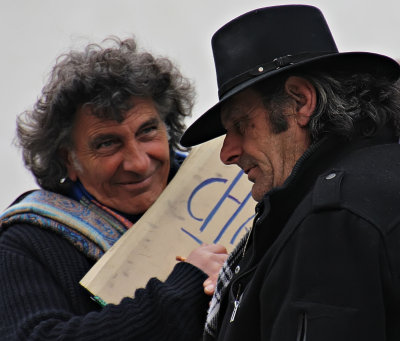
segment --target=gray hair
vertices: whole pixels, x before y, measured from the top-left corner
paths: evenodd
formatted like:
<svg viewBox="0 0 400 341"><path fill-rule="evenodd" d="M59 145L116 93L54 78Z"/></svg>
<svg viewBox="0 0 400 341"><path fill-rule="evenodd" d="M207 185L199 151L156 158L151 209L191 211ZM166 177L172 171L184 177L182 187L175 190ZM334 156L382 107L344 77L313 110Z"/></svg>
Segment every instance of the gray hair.
<svg viewBox="0 0 400 341"><path fill-rule="evenodd" d="M94 115L100 118L111 119L122 122L125 114L131 107L130 97L135 96L151 98L168 129L170 150L183 149L179 144L179 140L185 128L184 119L191 114L194 98L194 90L188 79L184 78L169 59L154 56L147 52L138 52L135 40L131 38L122 41L114 36L103 41L104 47L98 44L90 44L82 51L71 51L58 57L40 97L32 109L19 115L17 119L17 145L22 148L23 158L26 166L33 174L41 187L53 191L62 192L67 184L60 183L60 179L66 176L66 166L60 154L60 148L72 149L71 133L76 112L81 106L90 105Z"/></svg>
<svg viewBox="0 0 400 341"><path fill-rule="evenodd" d="M377 78L370 74L365 73L347 74L348 73L315 71L316 72L305 72L294 74L308 80L314 85L317 95L317 106L309 122L308 127L312 140L316 141L329 132L350 139L356 135L370 136L375 134L377 130L388 123L393 125L396 135L400 137L400 82L393 82L383 78ZM283 110L290 100L284 89L284 85L288 75L270 81L266 81L254 87L264 98L264 105L274 115L269 117L275 133L283 132L288 128L286 116L282 115Z"/></svg>

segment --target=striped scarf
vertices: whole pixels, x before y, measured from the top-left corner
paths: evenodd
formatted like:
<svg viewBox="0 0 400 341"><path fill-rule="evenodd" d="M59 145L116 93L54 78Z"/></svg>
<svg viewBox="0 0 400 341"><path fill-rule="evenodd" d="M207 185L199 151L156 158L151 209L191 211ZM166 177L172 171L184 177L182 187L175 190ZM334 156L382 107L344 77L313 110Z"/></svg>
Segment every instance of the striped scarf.
<svg viewBox="0 0 400 341"><path fill-rule="evenodd" d="M233 270L237 265L242 258L243 250L244 249L251 230L249 230L242 238L238 244L230 254L220 271L215 290L208 312L207 319L205 327L205 340L211 339L215 338L217 333L219 313L221 301L221 299L225 294L229 284L233 276Z"/></svg>
<svg viewBox="0 0 400 341"><path fill-rule="evenodd" d="M93 198L89 197L77 187L77 193L79 193L79 201L70 198L56 193L44 190L38 190L30 192L21 200L11 206L0 215L0 229L16 224L24 223L53 231L66 239L89 258L97 260L113 245L132 224L129 220L102 205Z"/></svg>

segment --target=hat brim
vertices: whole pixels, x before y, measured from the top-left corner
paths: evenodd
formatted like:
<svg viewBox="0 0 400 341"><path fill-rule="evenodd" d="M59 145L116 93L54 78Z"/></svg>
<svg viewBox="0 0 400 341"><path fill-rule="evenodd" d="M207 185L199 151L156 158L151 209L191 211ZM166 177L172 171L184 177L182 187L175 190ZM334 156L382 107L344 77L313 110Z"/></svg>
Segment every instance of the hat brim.
<svg viewBox="0 0 400 341"><path fill-rule="evenodd" d="M316 69L322 67L328 71L333 68L353 73L360 72L368 73L380 78L384 77L392 81L398 80L400 73L400 65L393 59L383 55L366 52L349 52L345 53L336 53L312 58L268 72L244 82L238 85L223 95L218 102L195 121L184 133L180 141L182 146L187 147L197 145L222 135L226 133L226 129L222 126L220 118L220 109L222 104L234 95L256 83L282 73L296 69L300 71L302 66L308 66L308 71L311 63Z"/></svg>

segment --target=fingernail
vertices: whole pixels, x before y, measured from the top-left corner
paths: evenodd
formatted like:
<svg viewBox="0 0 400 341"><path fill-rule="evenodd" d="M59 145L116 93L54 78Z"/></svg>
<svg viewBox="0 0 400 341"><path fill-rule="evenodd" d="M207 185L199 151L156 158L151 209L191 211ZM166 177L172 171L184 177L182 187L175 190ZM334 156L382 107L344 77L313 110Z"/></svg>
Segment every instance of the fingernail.
<svg viewBox="0 0 400 341"><path fill-rule="evenodd" d="M180 256L176 256L176 260L182 262L186 262L186 257Z"/></svg>
<svg viewBox="0 0 400 341"><path fill-rule="evenodd" d="M213 284L210 284L206 286L205 289L207 292L213 292L215 288Z"/></svg>

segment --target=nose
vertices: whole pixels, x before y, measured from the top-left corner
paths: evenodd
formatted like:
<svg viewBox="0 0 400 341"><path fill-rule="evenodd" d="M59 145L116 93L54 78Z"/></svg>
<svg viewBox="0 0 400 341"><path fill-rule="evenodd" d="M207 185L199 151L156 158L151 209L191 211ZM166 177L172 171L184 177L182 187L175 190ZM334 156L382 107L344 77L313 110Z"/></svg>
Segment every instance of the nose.
<svg viewBox="0 0 400 341"><path fill-rule="evenodd" d="M220 153L220 158L223 163L227 165L233 164L237 163L242 152L240 137L236 134L228 132L225 137Z"/></svg>
<svg viewBox="0 0 400 341"><path fill-rule="evenodd" d="M150 164L150 158L145 149L139 144L133 141L127 146L124 152L124 157L122 165L123 170L133 172L139 174L145 174L149 168Z"/></svg>

